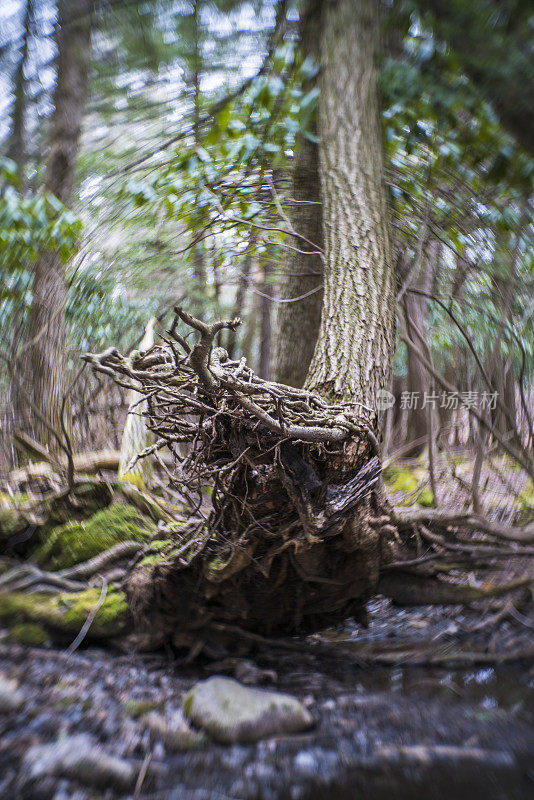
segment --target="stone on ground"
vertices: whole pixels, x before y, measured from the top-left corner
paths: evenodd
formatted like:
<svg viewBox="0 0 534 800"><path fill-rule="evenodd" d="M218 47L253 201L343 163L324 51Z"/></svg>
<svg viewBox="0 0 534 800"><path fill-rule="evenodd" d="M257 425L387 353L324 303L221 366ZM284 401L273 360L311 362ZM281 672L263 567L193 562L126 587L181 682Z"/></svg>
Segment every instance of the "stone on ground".
<svg viewBox="0 0 534 800"><path fill-rule="evenodd" d="M256 688L247 687L230 678L216 676L197 683L189 693L184 702L184 711L189 720L198 727L204 730L215 740L224 743L245 743L280 734L293 733L308 729L314 725L313 715L294 697L287 694Z"/></svg>
<svg viewBox="0 0 534 800"><path fill-rule="evenodd" d="M200 746L204 740L204 736L191 728L187 722L181 711L174 712L170 715L164 715L153 711L143 717L142 720L149 730L153 741L161 741L168 752L178 752Z"/></svg>
<svg viewBox="0 0 534 800"><path fill-rule="evenodd" d="M0 675L0 714L6 714L17 710L24 704L24 696L21 691L17 689L16 683L5 678L4 676Z"/></svg>
<svg viewBox="0 0 534 800"><path fill-rule="evenodd" d="M114 788L124 791L132 787L136 778L136 771L133 765L125 760L109 754L88 734L79 734L62 738L53 743L33 746L25 754L21 773L28 781L37 781L49 776L69 778L85 785L103 788Z"/></svg>

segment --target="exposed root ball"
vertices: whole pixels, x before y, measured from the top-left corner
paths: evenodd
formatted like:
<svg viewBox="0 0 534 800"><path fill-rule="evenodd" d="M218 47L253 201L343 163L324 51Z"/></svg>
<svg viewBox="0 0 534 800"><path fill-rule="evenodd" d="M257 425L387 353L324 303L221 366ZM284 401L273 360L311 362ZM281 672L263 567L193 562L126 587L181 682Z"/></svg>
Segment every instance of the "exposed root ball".
<svg viewBox="0 0 534 800"><path fill-rule="evenodd" d="M147 423L158 439L140 458L169 446L178 465L170 481L192 508L196 522L187 534L177 535L172 552L147 575L134 574L127 586L133 609L142 617L159 617L158 628L172 634L177 643L187 644L199 629L221 630L232 623L264 633L313 630L351 615L362 618L366 599L376 590L384 546L378 530L366 520L384 515L376 490L380 469L369 411L355 403L329 404L316 394L261 380L244 363L228 360L225 350L212 347L215 335L223 328L236 328L238 320L208 326L176 308L176 321L160 345L126 359L113 349L99 355L85 356L94 368L139 391L148 401ZM199 340L192 350L176 329L179 318L199 332ZM202 513L206 487L211 487L211 512Z"/></svg>

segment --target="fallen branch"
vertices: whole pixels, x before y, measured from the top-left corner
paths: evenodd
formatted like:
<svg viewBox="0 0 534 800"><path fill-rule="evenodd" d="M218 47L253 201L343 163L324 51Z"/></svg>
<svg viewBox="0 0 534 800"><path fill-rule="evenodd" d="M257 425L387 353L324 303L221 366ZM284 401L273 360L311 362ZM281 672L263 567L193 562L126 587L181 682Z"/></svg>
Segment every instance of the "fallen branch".
<svg viewBox="0 0 534 800"><path fill-rule="evenodd" d="M431 524L436 526L462 528L488 534L497 538L527 544L534 543L534 522L521 527L508 527L489 520L483 516L472 513L453 513L434 509L420 508L414 509L395 507L394 516L399 525L408 526L422 524Z"/></svg>
<svg viewBox="0 0 534 800"><path fill-rule="evenodd" d="M86 620L79 633L66 651L68 655L71 655L80 645L87 634L98 612L104 603L107 595L108 585L106 579L102 577L102 587L99 599L95 606L92 608Z"/></svg>
<svg viewBox="0 0 534 800"><path fill-rule="evenodd" d="M73 455L74 471L79 474L95 474L103 470L117 472L119 464L120 451L109 449ZM33 479L45 478L54 475L60 469L66 469L66 461L53 459L50 455L47 460L29 464L22 468L10 472L7 478L8 483L17 486Z"/></svg>

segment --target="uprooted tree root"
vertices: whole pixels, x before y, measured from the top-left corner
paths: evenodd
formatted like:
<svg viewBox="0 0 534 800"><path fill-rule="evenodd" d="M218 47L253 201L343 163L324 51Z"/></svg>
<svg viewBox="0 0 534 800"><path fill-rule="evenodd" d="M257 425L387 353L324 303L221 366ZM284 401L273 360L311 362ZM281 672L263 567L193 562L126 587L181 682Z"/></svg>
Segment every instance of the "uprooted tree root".
<svg viewBox="0 0 534 800"><path fill-rule="evenodd" d="M329 404L317 394L259 379L244 361L230 361L224 349L213 346L216 335L225 328L236 330L239 319L207 325L177 307L174 323L160 344L126 359L115 349L84 356L94 369L141 393L146 400L145 418L157 441L137 457L157 455L165 445L173 453L177 469L169 475L171 487L182 495L192 511L187 531L177 535L170 553L153 566L135 569L125 586L135 617L148 623L155 638L170 637L176 645L187 646L224 639L236 627L263 635L313 631L351 616L364 621L366 600L379 590L403 602L468 602L489 592L440 579L445 572L479 565L494 565L496 558L516 553L515 545L502 543L501 531L488 529L475 545L462 537L462 526L450 517L432 533L432 521L397 517L384 496L380 476L381 468L371 412L357 403ZM193 347L176 331L180 320L198 333ZM211 509L205 513L206 488L211 486ZM531 531L520 531L515 538L528 541Z"/></svg>

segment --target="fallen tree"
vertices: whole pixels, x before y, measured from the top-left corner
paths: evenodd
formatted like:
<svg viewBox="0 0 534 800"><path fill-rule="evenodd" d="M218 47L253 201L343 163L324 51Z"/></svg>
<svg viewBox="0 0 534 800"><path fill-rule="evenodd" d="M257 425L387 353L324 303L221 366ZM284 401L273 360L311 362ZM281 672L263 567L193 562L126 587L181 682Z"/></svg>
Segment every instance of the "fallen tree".
<svg viewBox="0 0 534 800"><path fill-rule="evenodd" d="M368 410L358 402L327 403L319 394L259 379L244 361L230 361L225 350L214 346L215 337L224 328L236 330L239 319L207 325L179 308L169 334L148 351L125 358L114 348L84 357L95 370L138 392L147 402L146 420L157 441L135 458L145 458L168 446L175 458L176 470L168 473L171 487L182 495L190 510L188 529L171 532L172 547L155 564L134 570L124 584L130 605L139 622L148 622L155 639L170 638L177 645L197 648L235 635L236 628L265 635L314 631L349 617L365 622L367 600L379 591L403 603L464 602L522 587L525 580L485 590L450 581L444 575L479 566L494 568L497 560L517 554L519 546L508 539L530 540L531 531L516 529L504 540L500 528L479 522L477 542L468 541L460 535L465 527L472 531L475 519L406 512L398 515L387 501L382 486L378 444ZM180 321L198 333L192 348L177 329Z"/></svg>

